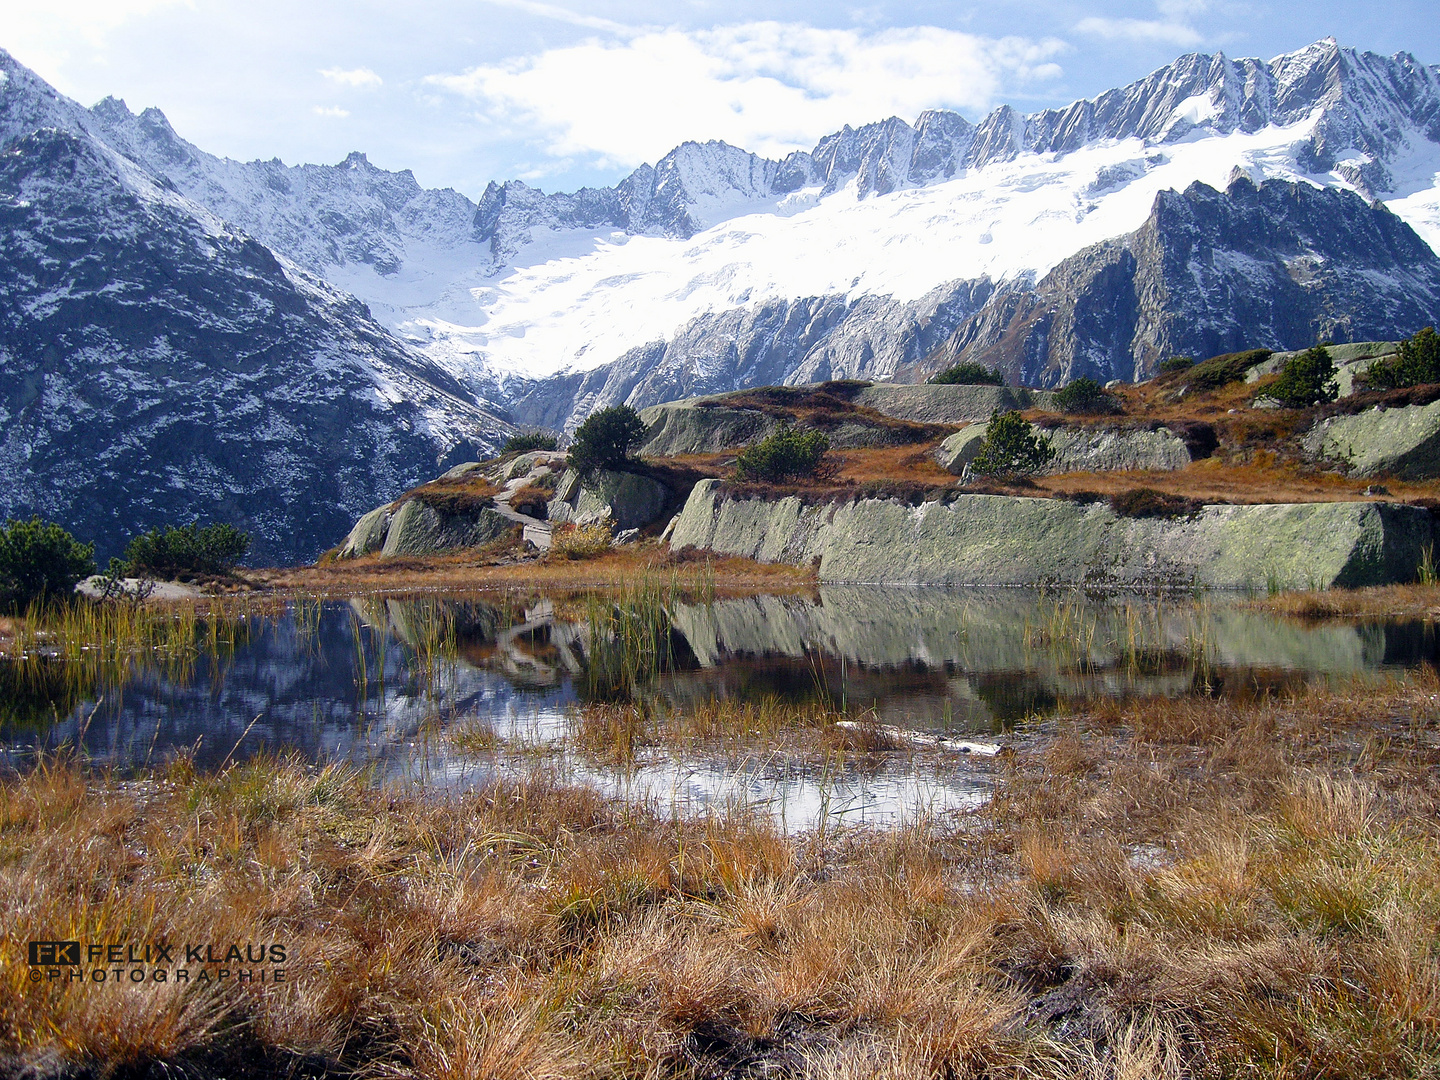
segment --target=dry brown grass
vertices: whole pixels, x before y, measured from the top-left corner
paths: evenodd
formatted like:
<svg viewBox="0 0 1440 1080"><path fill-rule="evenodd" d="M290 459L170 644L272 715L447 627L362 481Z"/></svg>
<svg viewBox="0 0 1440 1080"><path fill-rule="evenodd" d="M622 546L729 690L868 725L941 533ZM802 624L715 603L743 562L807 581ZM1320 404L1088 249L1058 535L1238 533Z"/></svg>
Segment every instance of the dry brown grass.
<svg viewBox="0 0 1440 1080"><path fill-rule="evenodd" d="M480 563L470 551L424 558L389 559L369 556L317 566L246 571L256 588L278 592L300 591L338 596L383 592L432 591L460 592L520 586L537 589L577 589L587 587L619 587L651 574L677 574L683 586L698 584L703 578L712 582L717 593L728 595L751 591L783 592L813 589L816 580L813 568L761 563L739 557L715 556L689 558L649 542L612 548L597 557L578 562L514 556Z"/></svg>
<svg viewBox="0 0 1440 1080"><path fill-rule="evenodd" d="M1314 620L1337 618L1394 618L1435 620L1440 619L1440 585L1409 584L1338 590L1285 592L1266 599L1250 601L1251 605L1299 619Z"/></svg>
<svg viewBox="0 0 1440 1080"><path fill-rule="evenodd" d="M61 762L0 783L0 935L12 959L33 939L287 942L289 983L193 987L30 983L24 964L9 962L0 985L0 1048L7 1072L154 1071L207 1075L304 1071L452 1077L1434 1076L1440 1056L1440 681L1428 675L1318 687L1285 698L1123 702L1057 725L1014 754L990 807L955 822L786 837L758 818L671 818L580 790L520 779L454 798L376 788L346 770L264 759L209 777L182 761L126 783ZM762 719L714 714L689 719L702 736ZM630 723L618 710L600 726Z"/></svg>

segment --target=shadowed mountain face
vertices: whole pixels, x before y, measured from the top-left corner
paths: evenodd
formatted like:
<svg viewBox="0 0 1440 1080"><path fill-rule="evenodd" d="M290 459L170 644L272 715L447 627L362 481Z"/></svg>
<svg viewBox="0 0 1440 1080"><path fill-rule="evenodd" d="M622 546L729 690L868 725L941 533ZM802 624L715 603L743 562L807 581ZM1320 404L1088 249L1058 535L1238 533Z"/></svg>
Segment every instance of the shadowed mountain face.
<svg viewBox="0 0 1440 1080"><path fill-rule="evenodd" d="M1408 335L1440 317L1440 259L1399 217L1348 192L1270 180L1258 187L1247 178L1236 178L1223 193L1197 183L1183 193L1161 192L1143 228L1127 236L1090 247L1065 260L1036 284L1001 287L912 373L922 377L964 360L999 368L1013 381L1052 387L1082 376L1137 381L1154 376L1162 359L1177 355L1206 357L1253 347L1300 349L1322 340L1358 341Z"/></svg>
<svg viewBox="0 0 1440 1080"><path fill-rule="evenodd" d="M85 136L49 127L14 138L0 152L0 476L0 516L44 515L96 544L101 558L117 552L134 533L166 522L229 521L255 534L254 558L262 563L312 558L342 536L358 513L432 475L451 458L472 458L509 427L480 412L452 380L388 336L359 302L277 260L270 250L180 197L156 179Z"/></svg>

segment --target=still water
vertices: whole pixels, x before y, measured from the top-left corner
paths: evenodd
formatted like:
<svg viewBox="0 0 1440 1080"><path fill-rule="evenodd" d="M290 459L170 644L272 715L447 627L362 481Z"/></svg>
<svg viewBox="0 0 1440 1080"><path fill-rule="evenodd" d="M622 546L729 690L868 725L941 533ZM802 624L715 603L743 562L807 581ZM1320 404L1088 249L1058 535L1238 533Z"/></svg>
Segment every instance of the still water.
<svg viewBox="0 0 1440 1080"><path fill-rule="evenodd" d="M78 744L91 759L125 769L160 761L183 748L202 766L216 767L265 750L290 750L316 761L344 760L369 766L386 781L456 788L537 772L682 812L745 805L771 813L785 828L809 828L832 821L885 823L976 806L991 783L984 751L1011 730L1102 698L1271 693L1319 679L1436 663L1434 627L1424 623L1301 624L1220 599L1180 602L1134 597L1099 599L1008 590L826 586L811 595L664 603L651 665L625 669L629 695L657 710L684 709L714 700L816 702L913 734L922 752L795 757L763 743L721 753L699 744L651 748L622 764L608 764L573 747L574 709L597 692L595 639L621 623L596 620L596 611L630 617L596 601L510 595L490 600L378 599L302 604L246 621L230 647L198 653L183 666L136 660L85 680L51 662L40 679L0 662L4 758L20 768L40 750ZM446 736L483 731L483 741Z"/></svg>

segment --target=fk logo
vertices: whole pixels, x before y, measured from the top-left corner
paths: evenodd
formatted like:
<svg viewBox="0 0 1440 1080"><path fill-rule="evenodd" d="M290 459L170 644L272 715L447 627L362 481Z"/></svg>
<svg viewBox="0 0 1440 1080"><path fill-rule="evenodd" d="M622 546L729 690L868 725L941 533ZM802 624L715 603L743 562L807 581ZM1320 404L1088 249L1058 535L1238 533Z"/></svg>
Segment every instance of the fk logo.
<svg viewBox="0 0 1440 1080"><path fill-rule="evenodd" d="M29 965L34 966L79 966L81 962L81 944L77 941L29 941Z"/></svg>

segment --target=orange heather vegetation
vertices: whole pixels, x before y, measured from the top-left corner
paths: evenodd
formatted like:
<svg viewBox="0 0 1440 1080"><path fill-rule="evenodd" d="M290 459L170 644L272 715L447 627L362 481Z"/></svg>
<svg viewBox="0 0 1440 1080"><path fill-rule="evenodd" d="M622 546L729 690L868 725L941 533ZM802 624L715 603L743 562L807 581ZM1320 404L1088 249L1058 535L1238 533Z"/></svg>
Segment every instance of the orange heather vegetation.
<svg viewBox="0 0 1440 1080"><path fill-rule="evenodd" d="M888 832L842 827L790 837L744 811L683 819L522 774L462 796L377 787L346 768L267 758L200 776L184 758L130 780L94 773L63 759L0 782L0 931L7 957L23 957L29 940L284 944L284 981L36 983L17 959L0 974L0 1068L8 1075L355 1075L434 1077L945 1077L1434 1076L1440 1048L1440 684L1429 674L1316 688L1279 700L1126 701L1060 720L1005 758L987 806Z"/></svg>

